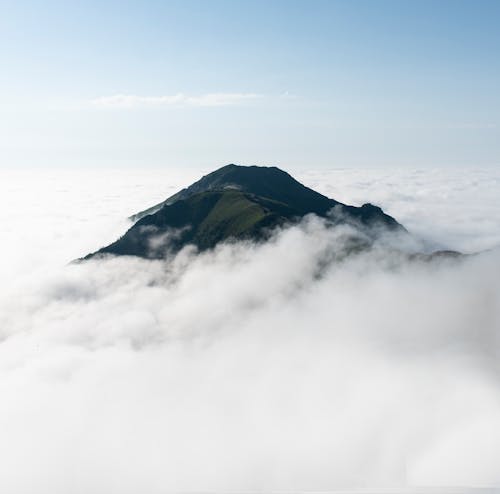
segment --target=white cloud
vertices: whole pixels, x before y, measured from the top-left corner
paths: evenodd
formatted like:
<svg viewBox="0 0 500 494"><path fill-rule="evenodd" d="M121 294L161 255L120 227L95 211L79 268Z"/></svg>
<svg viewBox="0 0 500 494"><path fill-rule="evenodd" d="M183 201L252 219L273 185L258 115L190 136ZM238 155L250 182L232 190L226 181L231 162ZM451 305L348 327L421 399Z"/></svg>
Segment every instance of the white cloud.
<svg viewBox="0 0 500 494"><path fill-rule="evenodd" d="M500 246L500 168L436 168L410 169L401 167L385 169L358 169L308 170L297 173L298 178L324 194L350 204L361 205L365 202L371 202L381 206L385 211L394 216L413 233L436 247L444 247L470 253L493 248Z"/></svg>
<svg viewBox="0 0 500 494"><path fill-rule="evenodd" d="M253 93L211 93L199 95L187 95L182 93L178 93L174 95L152 96L143 96L124 94L100 97L90 101L94 107L105 108L127 108L183 106L204 107L232 106L242 104L256 100L262 97L262 95Z"/></svg>
<svg viewBox="0 0 500 494"><path fill-rule="evenodd" d="M203 491L329 490L341 488L429 485L500 485L500 397L498 377L500 303L497 252L456 265L409 265L380 251L325 268L320 278L317 270L343 242L341 231L328 229L314 218L278 235L273 242L257 248L246 244L225 247L198 257L188 250L170 263L124 258L63 267L64 262L111 240L126 227L123 217L159 200L195 177L148 171L139 174L15 175L1 181L0 218L3 226L0 301L0 464L1 492L55 494ZM324 189L337 188L343 176L345 194L368 196L378 192L391 206L410 204L422 229L460 218L465 232L477 223L468 203L435 199L436 217L416 214L433 198L432 190L473 199L471 176L451 172L413 184L412 192L427 188L424 195L398 203L406 185L393 176L394 188L375 174L308 174ZM485 198L472 203L473 211L483 204L482 215L495 215L499 204ZM486 242L491 239L486 223L475 231ZM479 190L490 190L480 180Z"/></svg>

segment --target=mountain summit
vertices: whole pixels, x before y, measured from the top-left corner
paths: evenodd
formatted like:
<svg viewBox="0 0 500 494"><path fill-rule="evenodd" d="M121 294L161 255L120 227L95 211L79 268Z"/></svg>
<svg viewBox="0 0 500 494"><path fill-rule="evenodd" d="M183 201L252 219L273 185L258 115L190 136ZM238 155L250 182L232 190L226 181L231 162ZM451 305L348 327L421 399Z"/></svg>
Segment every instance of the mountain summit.
<svg viewBox="0 0 500 494"><path fill-rule="evenodd" d="M381 227L394 231L406 231L399 223L376 206L368 204L358 207L346 205L325 196L301 184L286 172L275 167L241 166L230 164L215 171L156 205L131 217L135 224L117 241L85 258L108 254L137 256L147 258L163 258L167 247L170 252L174 252L191 243L201 250L209 249L224 241L248 239L261 240L274 227L294 223L308 213L331 219L333 224L348 223L361 227Z"/></svg>
<svg viewBox="0 0 500 494"><path fill-rule="evenodd" d="M161 203L130 217L131 220L135 221L149 214L155 213L165 205L169 205L181 199L187 199L191 196L198 193L218 190L219 191L235 190L274 200L286 204L292 204L303 213L314 212L319 214L332 207L332 200L301 184L286 172L276 167L250 166L240 166L233 164L229 164L205 176L190 186L178 192Z"/></svg>

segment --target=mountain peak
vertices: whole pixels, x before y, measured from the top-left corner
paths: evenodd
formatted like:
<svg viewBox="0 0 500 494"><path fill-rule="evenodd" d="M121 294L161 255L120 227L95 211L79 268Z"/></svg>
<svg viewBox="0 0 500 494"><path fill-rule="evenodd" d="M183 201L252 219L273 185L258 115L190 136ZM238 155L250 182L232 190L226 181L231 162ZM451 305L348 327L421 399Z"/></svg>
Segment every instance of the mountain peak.
<svg viewBox="0 0 500 494"><path fill-rule="evenodd" d="M314 212L322 212L326 208L331 208L331 200L324 196L304 186L286 172L275 166L247 166L232 164L228 164L202 177L201 179L158 204L138 213L130 217L131 221L136 221L149 214L153 214L163 207L181 199L186 199L194 194L211 190L220 190L235 189L286 203L293 199L297 204L302 203L304 211L310 208L311 200L315 203Z"/></svg>
<svg viewBox="0 0 500 494"><path fill-rule="evenodd" d="M112 244L87 257L99 254L132 255L149 258L162 258L165 254L165 244L160 251L151 247L161 238L169 238L169 251L176 251L191 243L201 250L212 248L220 242L241 239L259 240L274 227L294 223L307 214L314 214L329 219L332 224L347 223L360 227L382 226L392 230L406 231L399 223L376 206L367 203L360 207L349 206L327 197L303 185L286 172L274 166L269 167L228 164L204 176L196 182L157 205L134 216L135 223L122 237Z"/></svg>
<svg viewBox="0 0 500 494"><path fill-rule="evenodd" d="M247 180L252 178L259 179L263 179L266 177L280 177L295 181L292 176L285 171L275 166L245 165L240 165L232 163L221 167L210 173L202 177L201 181L208 178L215 179L222 179L220 178L228 179L229 177L236 178L240 180Z"/></svg>

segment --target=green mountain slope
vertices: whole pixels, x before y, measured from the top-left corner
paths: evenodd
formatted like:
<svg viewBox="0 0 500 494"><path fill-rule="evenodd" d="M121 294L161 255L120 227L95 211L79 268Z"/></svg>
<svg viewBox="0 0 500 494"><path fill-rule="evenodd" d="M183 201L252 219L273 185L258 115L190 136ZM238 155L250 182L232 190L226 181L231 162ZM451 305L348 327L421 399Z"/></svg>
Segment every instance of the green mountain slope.
<svg viewBox="0 0 500 494"><path fill-rule="evenodd" d="M294 222L311 213L330 218L333 224L344 223L371 227L380 226L386 229L405 231L403 227L379 208L368 203L359 208L342 204L302 185L285 172L274 167L247 167L228 165L212 173L158 205L150 209L151 213L142 212L137 215L140 219L117 241L85 258L106 254L121 255L132 255L147 258L163 258L167 251L174 252L191 243L201 250L212 248L220 242L245 239L261 240L276 226Z"/></svg>

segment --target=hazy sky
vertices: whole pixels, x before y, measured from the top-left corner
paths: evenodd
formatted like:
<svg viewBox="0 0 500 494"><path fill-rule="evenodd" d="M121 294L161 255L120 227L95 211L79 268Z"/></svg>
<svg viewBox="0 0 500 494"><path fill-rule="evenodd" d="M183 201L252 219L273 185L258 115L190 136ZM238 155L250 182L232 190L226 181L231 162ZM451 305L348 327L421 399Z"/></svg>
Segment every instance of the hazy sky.
<svg viewBox="0 0 500 494"><path fill-rule="evenodd" d="M276 165L287 167L496 165L500 162L500 2L496 1L208 1L72 2L0 1L0 167L35 166L87 167L92 166L169 166L212 167L229 162Z"/></svg>

